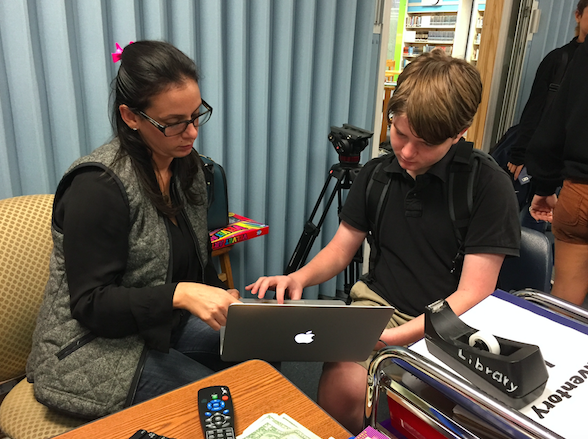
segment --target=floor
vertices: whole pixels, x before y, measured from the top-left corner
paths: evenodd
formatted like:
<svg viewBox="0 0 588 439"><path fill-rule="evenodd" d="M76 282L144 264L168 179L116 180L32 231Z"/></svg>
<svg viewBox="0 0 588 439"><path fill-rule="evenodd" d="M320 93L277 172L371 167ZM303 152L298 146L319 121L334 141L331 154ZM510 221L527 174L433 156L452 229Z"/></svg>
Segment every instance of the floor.
<svg viewBox="0 0 588 439"><path fill-rule="evenodd" d="M307 395L311 399L316 402L318 385L319 380L322 369L322 363L310 362L282 362L281 369L281 373L299 389ZM387 403L384 394L379 404L380 410L378 410L377 417L379 423L389 418L387 410Z"/></svg>
<svg viewBox="0 0 588 439"><path fill-rule="evenodd" d="M322 363L316 362L282 362L280 372L299 389L315 402L317 401L317 394L318 384L322 369Z"/></svg>

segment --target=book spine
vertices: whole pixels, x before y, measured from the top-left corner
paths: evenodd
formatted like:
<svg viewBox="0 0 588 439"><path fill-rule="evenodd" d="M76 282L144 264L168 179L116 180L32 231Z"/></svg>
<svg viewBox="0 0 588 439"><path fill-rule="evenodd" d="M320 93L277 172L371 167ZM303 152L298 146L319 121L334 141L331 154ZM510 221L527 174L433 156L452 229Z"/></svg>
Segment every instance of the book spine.
<svg viewBox="0 0 588 439"><path fill-rule="evenodd" d="M219 249L251 238L264 235L268 233L268 227L264 227L264 228L246 229L245 228L237 233L227 233L223 234L222 232L216 233L213 238L212 245L213 250Z"/></svg>

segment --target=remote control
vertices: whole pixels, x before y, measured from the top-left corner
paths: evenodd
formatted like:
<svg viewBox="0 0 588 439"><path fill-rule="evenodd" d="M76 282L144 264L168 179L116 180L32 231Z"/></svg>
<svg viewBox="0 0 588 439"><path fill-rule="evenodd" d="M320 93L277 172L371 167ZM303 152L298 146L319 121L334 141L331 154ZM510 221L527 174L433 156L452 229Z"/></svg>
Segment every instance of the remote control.
<svg viewBox="0 0 588 439"><path fill-rule="evenodd" d="M208 439L235 439L234 428L234 414L232 400L228 387L224 386L212 386L198 390L198 403L200 419L205 438Z"/></svg>
<svg viewBox="0 0 588 439"><path fill-rule="evenodd" d="M155 433L142 429L143 430L139 430L128 439L171 439L173 438L168 438L164 436L158 435Z"/></svg>

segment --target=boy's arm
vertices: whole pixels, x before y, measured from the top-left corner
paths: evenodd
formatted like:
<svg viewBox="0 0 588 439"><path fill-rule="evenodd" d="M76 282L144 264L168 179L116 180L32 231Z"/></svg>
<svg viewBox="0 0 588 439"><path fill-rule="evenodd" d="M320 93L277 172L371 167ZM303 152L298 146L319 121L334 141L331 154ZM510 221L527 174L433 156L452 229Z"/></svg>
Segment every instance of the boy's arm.
<svg viewBox="0 0 588 439"><path fill-rule="evenodd" d="M495 291L498 277L505 255L499 254L469 254L465 256L458 289L446 299L456 315L460 315L475 305ZM399 327L385 330L381 338L387 345L403 346L414 342L424 337L424 316L422 314L413 320ZM381 343L376 348L382 348Z"/></svg>
<svg viewBox="0 0 588 439"><path fill-rule="evenodd" d="M333 239L305 266L287 276L260 277L256 282L245 287L253 294L257 294L259 298L263 298L267 290L274 290L279 303L283 301L287 289L290 299L301 299L303 288L319 284L330 279L345 269L349 264L366 237L367 233L357 229L342 221Z"/></svg>
<svg viewBox="0 0 588 439"><path fill-rule="evenodd" d="M322 283L330 279L341 272L348 266L367 235L367 233L359 230L351 226L342 220L338 229L332 240L306 265L291 275L306 287Z"/></svg>

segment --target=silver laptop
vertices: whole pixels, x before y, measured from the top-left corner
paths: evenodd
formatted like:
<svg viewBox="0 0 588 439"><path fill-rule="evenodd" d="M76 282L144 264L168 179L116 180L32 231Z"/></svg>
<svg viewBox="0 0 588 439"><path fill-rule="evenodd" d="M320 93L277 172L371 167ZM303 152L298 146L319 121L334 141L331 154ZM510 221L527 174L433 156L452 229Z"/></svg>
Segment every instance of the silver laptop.
<svg viewBox="0 0 588 439"><path fill-rule="evenodd" d="M348 306L341 300L288 300L283 304L279 304L274 300L246 300L242 303L234 303L229 306L226 327L221 327L221 358L225 361L242 361L250 359L262 359L268 361L310 361L323 362L346 361L364 361L371 353L394 311L394 307L372 306Z"/></svg>

